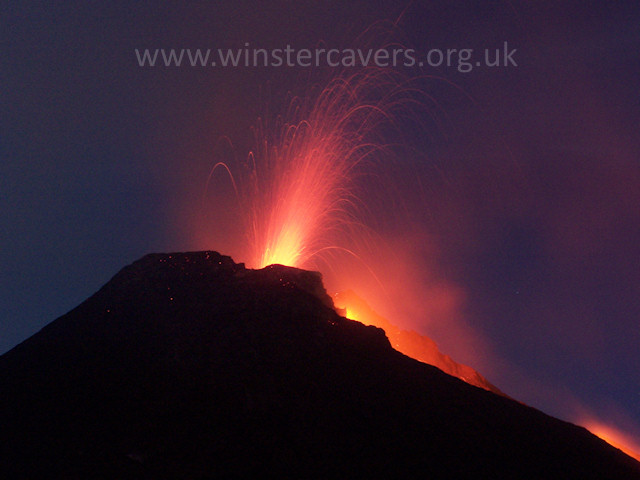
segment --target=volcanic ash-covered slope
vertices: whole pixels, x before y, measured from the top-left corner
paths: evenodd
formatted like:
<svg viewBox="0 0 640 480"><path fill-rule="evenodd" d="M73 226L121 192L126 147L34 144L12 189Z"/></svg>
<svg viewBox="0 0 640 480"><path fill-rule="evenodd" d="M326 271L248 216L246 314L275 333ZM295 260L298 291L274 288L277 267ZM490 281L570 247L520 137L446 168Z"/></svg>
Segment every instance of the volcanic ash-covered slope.
<svg viewBox="0 0 640 480"><path fill-rule="evenodd" d="M585 430L466 383L393 350L382 330L339 317L323 287L319 274L278 266L253 271L214 252L148 256L125 268L91 298L0 358L0 478L64 479L133 478L260 478L266 476L297 478L640 478L639 464Z"/></svg>

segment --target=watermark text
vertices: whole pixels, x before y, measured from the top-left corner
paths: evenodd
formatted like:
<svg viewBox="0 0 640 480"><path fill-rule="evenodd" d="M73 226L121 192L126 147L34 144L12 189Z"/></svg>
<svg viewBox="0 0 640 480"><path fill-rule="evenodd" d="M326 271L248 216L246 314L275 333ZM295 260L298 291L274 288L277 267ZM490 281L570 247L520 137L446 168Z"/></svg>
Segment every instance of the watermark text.
<svg viewBox="0 0 640 480"><path fill-rule="evenodd" d="M458 72L467 73L477 68L517 67L516 55L518 50L510 47L506 41L498 48L488 48L477 50L469 48L455 49L443 49L433 48L422 54L411 48L346 49L329 48L297 49L290 46L270 49L252 47L248 42L239 48L197 49L182 48L178 49L135 49L135 55L138 66L149 68L174 68L178 67L201 68L220 68L243 67L248 68L271 67L366 67L370 66L383 67L414 67L455 68Z"/></svg>

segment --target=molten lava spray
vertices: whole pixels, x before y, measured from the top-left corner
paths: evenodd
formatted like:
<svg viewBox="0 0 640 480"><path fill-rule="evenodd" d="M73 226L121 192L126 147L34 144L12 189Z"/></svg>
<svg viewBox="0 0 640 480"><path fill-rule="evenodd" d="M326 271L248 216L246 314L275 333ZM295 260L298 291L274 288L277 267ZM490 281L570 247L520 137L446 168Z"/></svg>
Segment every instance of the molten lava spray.
<svg viewBox="0 0 640 480"><path fill-rule="evenodd" d="M274 263L299 267L318 257L338 251L354 254L351 240L367 236L368 230L363 220L369 216L358 194L358 181L371 173L370 166L393 157L393 146L383 141L382 132L401 132L393 112L406 111L405 104L415 101L397 74L389 70L369 68L351 75L335 78L311 100L294 98L284 118L278 117L271 126L266 120L259 121L255 131L256 149L249 154L248 167L238 185L238 192L247 232L252 267L263 267Z"/></svg>

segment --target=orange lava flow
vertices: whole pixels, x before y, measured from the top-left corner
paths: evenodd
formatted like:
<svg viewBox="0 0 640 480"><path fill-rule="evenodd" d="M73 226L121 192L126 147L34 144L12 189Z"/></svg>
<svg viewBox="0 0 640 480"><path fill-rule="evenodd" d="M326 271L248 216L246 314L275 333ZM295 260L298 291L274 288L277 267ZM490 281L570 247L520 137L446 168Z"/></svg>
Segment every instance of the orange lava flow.
<svg viewBox="0 0 640 480"><path fill-rule="evenodd" d="M334 297L334 304L347 318L358 321L366 325L372 325L384 330L393 348L419 361L435 366L447 374L454 376L470 384L498 394L505 395L501 391L470 366L456 362L450 357L439 350L435 342L429 338L416 332L403 330L375 312L367 303L351 291L339 292Z"/></svg>

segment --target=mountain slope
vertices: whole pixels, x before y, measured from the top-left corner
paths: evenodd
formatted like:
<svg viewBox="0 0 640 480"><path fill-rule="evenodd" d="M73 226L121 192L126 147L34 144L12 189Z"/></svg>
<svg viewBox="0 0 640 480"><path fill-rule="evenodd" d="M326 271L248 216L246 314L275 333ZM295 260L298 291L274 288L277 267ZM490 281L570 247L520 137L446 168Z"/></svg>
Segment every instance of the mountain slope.
<svg viewBox="0 0 640 480"><path fill-rule="evenodd" d="M0 478L252 478L265 476L296 478L479 478L640 478L640 464L581 428L463 382L394 351L382 331L338 316L317 274L276 265L254 272L213 251L183 254L149 255L125 268L91 298L3 356L0 365Z"/></svg>
<svg viewBox="0 0 640 480"><path fill-rule="evenodd" d="M340 292L334 296L334 303L343 309L346 317L356 320L366 325L372 325L384 330L392 345L395 349L414 359L437 367L446 373L456 377L468 383L503 396L505 394L470 366L458 363L449 356L441 352L434 341L428 337L415 332L402 329L377 313L361 298L350 290Z"/></svg>

